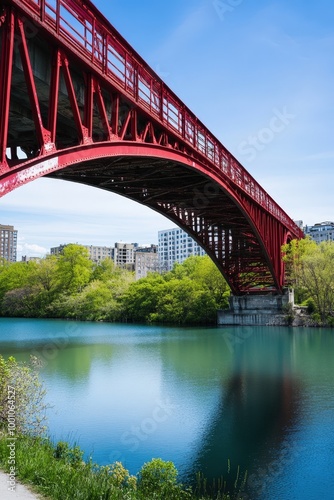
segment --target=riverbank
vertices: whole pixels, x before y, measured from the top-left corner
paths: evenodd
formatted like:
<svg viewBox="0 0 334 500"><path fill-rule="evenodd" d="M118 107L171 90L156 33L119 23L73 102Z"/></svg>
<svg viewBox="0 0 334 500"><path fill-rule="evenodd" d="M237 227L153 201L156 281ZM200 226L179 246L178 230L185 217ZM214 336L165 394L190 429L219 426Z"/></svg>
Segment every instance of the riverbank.
<svg viewBox="0 0 334 500"><path fill-rule="evenodd" d="M334 490L333 467L334 431L331 418L334 403L332 359L334 350L333 329L272 327L172 328L127 324L72 322L59 320L9 319L0 318L0 351L4 357L13 356L21 363L28 363L31 353L43 361L38 372L47 389L46 404L51 405L47 415L48 433L54 443L63 440L79 444L87 461L91 455L99 466L121 461L132 474L137 474L143 464L155 457L173 461L179 473L179 480L185 484L192 484L200 470L211 483L215 478L236 477L236 467L240 464L240 476L248 470L247 492L249 496L269 500L280 498L320 498L330 500L329 492ZM228 458L232 466L228 477ZM262 496L255 493L262 487Z"/></svg>
<svg viewBox="0 0 334 500"><path fill-rule="evenodd" d="M208 500L214 498L225 500L233 498L221 491L210 496L185 487L177 482L177 471L173 463L155 459L144 465L136 476L131 475L120 462L105 466L99 466L91 461L86 462L82 460L83 453L78 446L70 447L66 441L53 445L50 440L21 435L17 437L15 449L16 472L11 484L14 491L8 491L8 452L7 441L5 437L0 438L0 465L7 473L0 473L0 486L1 500L10 500L16 498L20 500L77 500L81 499L98 500L102 498L108 500ZM33 493L27 488L18 483L17 479L33 486L38 493Z"/></svg>

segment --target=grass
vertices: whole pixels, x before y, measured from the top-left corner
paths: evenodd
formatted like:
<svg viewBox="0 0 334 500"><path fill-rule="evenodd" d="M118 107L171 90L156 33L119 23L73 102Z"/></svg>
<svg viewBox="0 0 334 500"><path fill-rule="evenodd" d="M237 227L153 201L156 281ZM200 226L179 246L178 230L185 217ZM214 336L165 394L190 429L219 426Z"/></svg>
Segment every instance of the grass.
<svg viewBox="0 0 334 500"><path fill-rule="evenodd" d="M131 476L127 470L118 462L109 466L99 466L90 461L85 463L82 459L83 453L78 446L70 447L66 442L61 442L55 445L49 440L23 435L17 437L15 448L16 476L19 481L33 486L35 491L52 500L200 500L214 499L229 500L236 498L236 494L230 496L223 491L210 495L199 493L200 488L196 488L197 493L190 488L186 488L177 482L177 470L172 462L164 462L157 458L144 465L137 476ZM0 440L0 467L8 472L8 440L4 435Z"/></svg>

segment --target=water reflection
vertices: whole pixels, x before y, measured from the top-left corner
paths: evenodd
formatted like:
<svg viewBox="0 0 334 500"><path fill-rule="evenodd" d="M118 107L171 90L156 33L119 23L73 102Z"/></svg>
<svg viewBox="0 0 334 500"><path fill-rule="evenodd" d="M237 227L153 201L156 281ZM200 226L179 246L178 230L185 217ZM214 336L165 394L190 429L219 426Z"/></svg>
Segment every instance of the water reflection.
<svg viewBox="0 0 334 500"><path fill-rule="evenodd" d="M252 500L331 499L328 493L334 491L334 393L334 335L332 330L263 328L213 328L201 329L145 327L136 325L77 324L75 330L66 321L10 320L0 318L0 353L6 355L14 354L18 359L28 360L31 353L40 353L46 362L41 374L47 383L49 401L54 405L54 412L50 414L50 434L55 440L75 438L88 455L93 452L96 463L105 464L121 458L131 473L136 473L145 462L156 456L175 462L183 481L192 480L198 470L211 479L223 476L234 482L238 464L249 476L247 493ZM63 348L52 350L52 344L61 343L70 326L72 332ZM228 458L231 464L231 473L226 477Z"/></svg>
<svg viewBox="0 0 334 500"><path fill-rule="evenodd" d="M194 464L198 471L202 471L207 478L213 480L223 476L231 487L237 476L237 468L240 467L241 477L246 471L250 478L247 483L247 489L253 499L268 481L268 477L272 472L271 462L276 455L273 451L284 447L290 431L296 425L299 417L298 404L301 388L301 383L292 372L291 362L293 347L292 337L285 335L282 343L282 332L254 329L252 336L243 342L235 345L232 367L229 376L221 384L220 401L212 421L208 421L206 430L194 459L194 463L188 473L189 478L194 471Z"/></svg>

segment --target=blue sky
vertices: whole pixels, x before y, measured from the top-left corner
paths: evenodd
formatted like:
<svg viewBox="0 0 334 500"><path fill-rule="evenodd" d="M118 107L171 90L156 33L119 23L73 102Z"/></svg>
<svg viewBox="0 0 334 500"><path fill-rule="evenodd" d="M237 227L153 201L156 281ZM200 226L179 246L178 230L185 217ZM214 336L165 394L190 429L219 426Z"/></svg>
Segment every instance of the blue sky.
<svg viewBox="0 0 334 500"><path fill-rule="evenodd" d="M95 0L95 4L118 30L188 106L241 162L257 180L293 219L300 219L309 224L334 219L333 195L334 177L334 91L334 4L329 0L310 2L298 0L183 0L163 2L125 0ZM19 231L20 254L43 255L52 246L68 242L111 246L117 241L136 242L143 244L157 242L157 231L172 226L169 221L144 207L112 194L65 182L40 179L18 189L0 200L0 223L14 225Z"/></svg>

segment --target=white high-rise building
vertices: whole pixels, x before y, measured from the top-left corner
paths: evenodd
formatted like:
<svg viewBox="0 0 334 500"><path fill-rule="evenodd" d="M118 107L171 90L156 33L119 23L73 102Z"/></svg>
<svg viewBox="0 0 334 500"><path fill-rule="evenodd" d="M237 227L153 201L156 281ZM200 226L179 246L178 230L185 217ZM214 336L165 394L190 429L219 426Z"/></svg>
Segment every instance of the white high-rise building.
<svg viewBox="0 0 334 500"><path fill-rule="evenodd" d="M334 222L327 221L318 223L312 226L305 226L303 229L305 234L311 237L316 243L320 243L323 241L334 241Z"/></svg>
<svg viewBox="0 0 334 500"><path fill-rule="evenodd" d="M196 255L204 256L205 252L198 243L193 240L186 232L179 228L174 228L172 229L164 230L158 232L158 243L159 265L161 271L167 271L171 270L176 262L183 263L189 256Z"/></svg>

